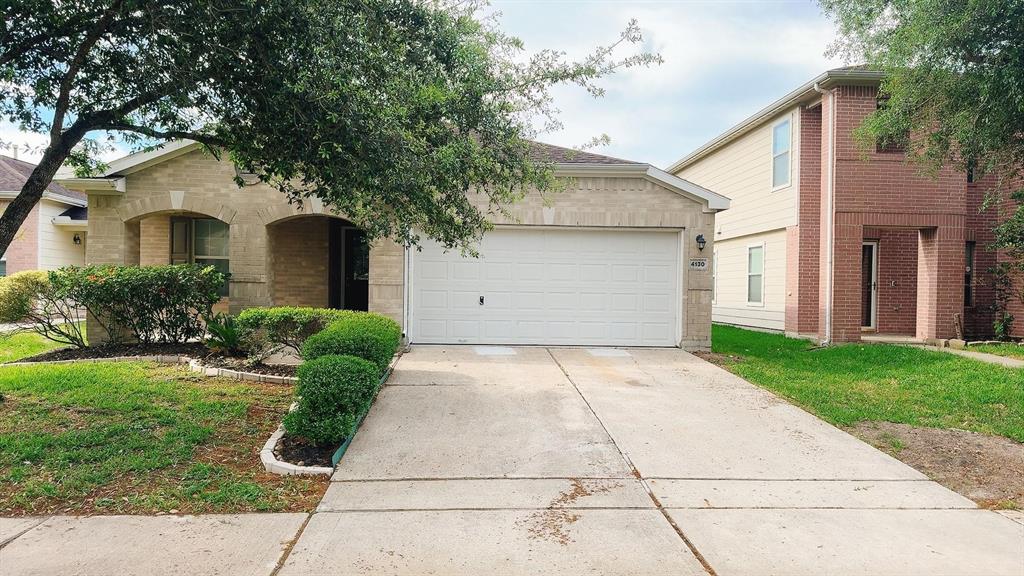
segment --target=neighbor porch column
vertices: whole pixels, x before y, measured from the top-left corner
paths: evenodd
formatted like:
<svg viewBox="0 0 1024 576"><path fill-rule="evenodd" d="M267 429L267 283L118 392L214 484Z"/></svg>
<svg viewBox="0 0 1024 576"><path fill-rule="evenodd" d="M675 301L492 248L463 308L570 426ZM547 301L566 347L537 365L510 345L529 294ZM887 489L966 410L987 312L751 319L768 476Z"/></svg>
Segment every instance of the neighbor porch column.
<svg viewBox="0 0 1024 576"><path fill-rule="evenodd" d="M405 332L404 319L405 260L404 246L390 239L381 239L372 243L369 254L368 310L391 318L400 324Z"/></svg>
<svg viewBox="0 0 1024 576"><path fill-rule="evenodd" d="M919 231L916 334L917 338L929 341L956 337L955 314L963 314L964 238L963 217L945 216L952 220L946 225Z"/></svg>

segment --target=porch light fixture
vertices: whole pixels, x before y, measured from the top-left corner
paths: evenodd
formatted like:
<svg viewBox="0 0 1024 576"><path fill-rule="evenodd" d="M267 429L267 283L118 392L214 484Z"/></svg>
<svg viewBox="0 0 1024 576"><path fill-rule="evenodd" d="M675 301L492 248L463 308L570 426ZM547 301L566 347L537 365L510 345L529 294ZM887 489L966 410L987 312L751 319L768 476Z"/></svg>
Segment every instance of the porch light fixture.
<svg viewBox="0 0 1024 576"><path fill-rule="evenodd" d="M703 251L707 243L703 235L704 234L699 234L695 239L699 251Z"/></svg>
<svg viewBox="0 0 1024 576"><path fill-rule="evenodd" d="M80 235L76 233L73 237L73 243L77 246L82 244L82 239Z"/></svg>

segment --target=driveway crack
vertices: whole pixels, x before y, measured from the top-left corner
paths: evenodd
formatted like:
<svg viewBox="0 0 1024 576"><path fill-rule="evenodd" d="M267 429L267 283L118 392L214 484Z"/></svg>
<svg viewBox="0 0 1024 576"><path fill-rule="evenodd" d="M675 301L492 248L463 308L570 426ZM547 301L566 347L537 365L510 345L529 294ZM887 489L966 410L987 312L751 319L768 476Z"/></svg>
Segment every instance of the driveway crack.
<svg viewBox="0 0 1024 576"><path fill-rule="evenodd" d="M570 374L553 353L550 348L545 348L552 360L558 367L580 397L606 434L632 474L639 482L656 508L663 516L679 537L710 576L718 576L715 570L664 508L640 472L633 464L629 458L617 443L615 439ZM641 369L640 371L653 379L651 375Z"/></svg>

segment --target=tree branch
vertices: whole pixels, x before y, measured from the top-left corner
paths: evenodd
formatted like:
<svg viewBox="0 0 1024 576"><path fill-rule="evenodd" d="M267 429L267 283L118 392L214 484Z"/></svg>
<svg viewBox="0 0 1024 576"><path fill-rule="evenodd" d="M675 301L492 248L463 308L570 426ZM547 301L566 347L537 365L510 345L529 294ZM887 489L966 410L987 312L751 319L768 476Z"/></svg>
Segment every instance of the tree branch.
<svg viewBox="0 0 1024 576"><path fill-rule="evenodd" d="M226 141L215 136L196 132L176 130L170 130L162 131L147 127L121 122L111 122L111 123L100 125L97 129L135 132L149 137L166 140L187 139L192 140L213 147L222 147L226 146Z"/></svg>
<svg viewBox="0 0 1024 576"><path fill-rule="evenodd" d="M58 98L54 107L54 116L51 127L50 136L51 145L55 144L59 139L62 131L64 118L66 114L72 83L79 70L92 48L106 30L114 16L121 7L123 0L115 0L111 6L106 10L97 23L88 34L79 47L66 72L61 81Z"/></svg>

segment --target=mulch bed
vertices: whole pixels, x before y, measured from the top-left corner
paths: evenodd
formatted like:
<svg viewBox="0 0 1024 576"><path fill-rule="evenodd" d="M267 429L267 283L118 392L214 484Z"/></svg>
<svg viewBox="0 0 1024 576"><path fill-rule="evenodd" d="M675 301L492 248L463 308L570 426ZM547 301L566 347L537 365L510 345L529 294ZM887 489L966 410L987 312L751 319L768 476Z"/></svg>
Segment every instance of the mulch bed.
<svg viewBox="0 0 1024 576"><path fill-rule="evenodd" d="M146 356L155 355L178 356L187 356L195 358L202 358L209 353L206 347L202 343L195 342L191 343L155 344L112 344L82 348L64 348L51 351L19 360L19 362L36 362L106 358L126 356Z"/></svg>
<svg viewBox="0 0 1024 576"><path fill-rule="evenodd" d="M299 438L293 437L285 434L278 442L274 449L274 455L281 461L301 466L313 466L334 467L331 459L337 447L326 446L316 447Z"/></svg>
<svg viewBox="0 0 1024 576"><path fill-rule="evenodd" d="M272 364L264 364L246 365L243 360L219 356L209 356L201 359L204 366L223 368L245 372L276 376L291 377L295 377L297 372L298 365Z"/></svg>

